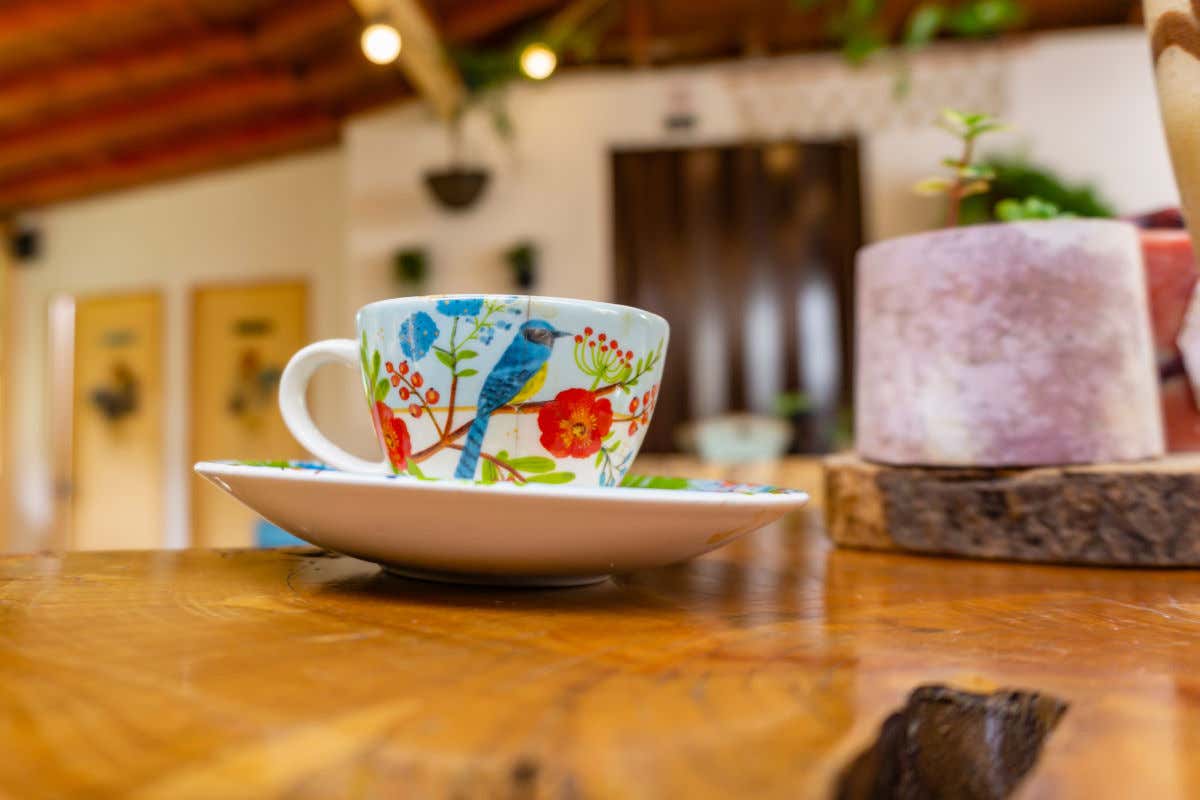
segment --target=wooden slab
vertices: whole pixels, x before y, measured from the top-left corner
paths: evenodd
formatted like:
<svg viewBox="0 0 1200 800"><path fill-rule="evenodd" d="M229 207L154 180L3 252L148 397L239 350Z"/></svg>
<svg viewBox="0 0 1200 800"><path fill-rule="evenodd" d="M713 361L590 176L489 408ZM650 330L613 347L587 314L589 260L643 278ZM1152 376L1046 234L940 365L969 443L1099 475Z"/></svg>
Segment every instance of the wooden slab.
<svg viewBox="0 0 1200 800"><path fill-rule="evenodd" d="M1132 566L1200 566L1200 454L1185 454L1136 463L1017 469L893 467L868 462L853 454L842 454L826 459L826 509L828 534L840 546L1034 562Z"/></svg>

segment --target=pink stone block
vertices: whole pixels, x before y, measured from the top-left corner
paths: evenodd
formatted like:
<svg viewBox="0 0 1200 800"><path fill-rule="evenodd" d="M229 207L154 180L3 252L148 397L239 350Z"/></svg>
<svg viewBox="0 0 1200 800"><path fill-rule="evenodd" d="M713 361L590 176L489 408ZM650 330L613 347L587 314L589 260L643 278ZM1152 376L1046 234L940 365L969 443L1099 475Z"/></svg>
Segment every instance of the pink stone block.
<svg viewBox="0 0 1200 800"><path fill-rule="evenodd" d="M931 232L877 243L860 251L857 266L857 334L856 433L858 450L867 458L888 463L959 466L1018 466L1134 460L1162 455L1164 449L1154 353L1139 239L1134 226L1111 220L1058 220L985 225Z"/></svg>

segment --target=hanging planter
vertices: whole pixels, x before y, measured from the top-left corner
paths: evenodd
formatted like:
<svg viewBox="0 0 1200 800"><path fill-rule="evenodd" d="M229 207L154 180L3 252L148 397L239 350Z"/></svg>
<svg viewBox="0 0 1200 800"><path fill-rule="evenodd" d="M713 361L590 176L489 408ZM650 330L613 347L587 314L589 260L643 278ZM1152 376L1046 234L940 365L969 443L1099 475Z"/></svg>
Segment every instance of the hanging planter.
<svg viewBox="0 0 1200 800"><path fill-rule="evenodd" d="M490 179L490 171L481 167L466 167L457 164L444 168L427 170L424 175L426 185L440 206L446 209L455 211L464 210L474 205L482 195Z"/></svg>

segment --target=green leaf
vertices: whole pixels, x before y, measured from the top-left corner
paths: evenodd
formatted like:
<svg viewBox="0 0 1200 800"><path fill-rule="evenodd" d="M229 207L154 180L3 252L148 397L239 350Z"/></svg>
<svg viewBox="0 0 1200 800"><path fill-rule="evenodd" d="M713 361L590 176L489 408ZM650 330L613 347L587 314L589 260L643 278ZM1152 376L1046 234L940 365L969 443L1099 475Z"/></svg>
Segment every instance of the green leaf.
<svg viewBox="0 0 1200 800"><path fill-rule="evenodd" d="M455 365L455 358L448 353L440 349L435 350L435 354L439 361L449 368L453 369Z"/></svg>
<svg viewBox="0 0 1200 800"><path fill-rule="evenodd" d="M601 441L606 442L615 435L615 431L611 430L602 437Z"/></svg>
<svg viewBox="0 0 1200 800"><path fill-rule="evenodd" d="M531 475L526 478L526 483L555 484L563 484L568 483L574 480L576 474L569 472L555 472L543 474Z"/></svg>
<svg viewBox="0 0 1200 800"><path fill-rule="evenodd" d="M601 448L597 453L594 462L594 466L598 468L602 462L605 455L605 451Z"/></svg>
<svg viewBox="0 0 1200 800"><path fill-rule="evenodd" d="M953 184L949 179L941 178L928 178L917 183L913 188L916 193L925 196L935 196L947 192Z"/></svg>
<svg viewBox="0 0 1200 800"><path fill-rule="evenodd" d="M495 484L499 479L498 471L494 463L488 460L483 460L481 471L481 479L484 484Z"/></svg>
<svg viewBox="0 0 1200 800"><path fill-rule="evenodd" d="M979 180L967 184L959 190L959 197L964 198L979 194L987 193L990 184L985 180Z"/></svg>
<svg viewBox="0 0 1200 800"><path fill-rule="evenodd" d="M380 354L378 350L373 353L372 360L371 379L373 383L378 376L379 370L380 370L381 360Z"/></svg>
<svg viewBox="0 0 1200 800"><path fill-rule="evenodd" d="M904 46L910 50L917 50L929 44L938 33L945 19L946 10L942 5L935 3L924 3L916 8L908 17L904 38Z"/></svg>
<svg viewBox="0 0 1200 800"><path fill-rule="evenodd" d="M407 463L406 471L411 475L421 480L429 480L418 466L416 462L410 459Z"/></svg>
<svg viewBox="0 0 1200 800"><path fill-rule="evenodd" d="M455 376L460 378L473 376L478 374L478 370L472 368L468 368L460 371L455 374Z"/></svg>
<svg viewBox="0 0 1200 800"><path fill-rule="evenodd" d="M529 456L510 460L506 462L519 472L536 474L541 473L548 473L555 469L555 463L552 459L540 456Z"/></svg>
<svg viewBox="0 0 1200 800"><path fill-rule="evenodd" d="M998 219L1007 222L1026 220L1037 220L1071 218L1076 216L1068 212L1064 212L1055 204L1035 196L1029 196L1022 201L1014 198L1008 198L996 204L995 213Z"/></svg>
<svg viewBox="0 0 1200 800"><path fill-rule="evenodd" d="M374 391L374 397L375 401L381 401L385 399L390 389L390 384L387 378L382 378L376 385Z"/></svg>
<svg viewBox="0 0 1200 800"><path fill-rule="evenodd" d="M642 488L672 490L686 490L690 484L689 479L660 476L643 476L630 473L625 476L619 485L626 488Z"/></svg>
<svg viewBox="0 0 1200 800"><path fill-rule="evenodd" d="M848 33L843 44L842 51L844 58L853 65L857 66L862 64L875 53L883 48L886 44L883 38L876 32L869 30L856 30Z"/></svg>
<svg viewBox="0 0 1200 800"><path fill-rule="evenodd" d="M460 350L457 354L457 361L465 360L477 357L478 353L476 351L468 350Z"/></svg>

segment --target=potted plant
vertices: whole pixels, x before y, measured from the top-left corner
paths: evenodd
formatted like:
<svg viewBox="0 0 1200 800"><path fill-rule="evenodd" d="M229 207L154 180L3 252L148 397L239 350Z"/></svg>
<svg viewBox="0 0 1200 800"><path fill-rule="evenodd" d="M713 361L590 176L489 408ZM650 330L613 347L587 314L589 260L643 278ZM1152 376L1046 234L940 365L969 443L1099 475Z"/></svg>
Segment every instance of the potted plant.
<svg viewBox="0 0 1200 800"><path fill-rule="evenodd" d="M397 250L393 255L392 263L393 271L393 276L396 282L411 290L416 290L425 283L428 270L428 251L422 247L409 247Z"/></svg>
<svg viewBox="0 0 1200 800"><path fill-rule="evenodd" d="M480 198L490 179L490 172L485 166L469 166L464 163L462 156L461 112L447 124L450 142L451 159L447 166L426 170L424 177L425 183L436 200L444 208L454 211L464 210L472 206Z"/></svg>
<svg viewBox="0 0 1200 800"><path fill-rule="evenodd" d="M987 115L947 111L940 122L961 142L959 155L944 160L951 174L922 181L919 190L946 196L946 228L878 242L860 250L857 263L857 306L856 445L865 457L888 463L960 466L1015 466L1127 460L1161 455L1163 438L1140 244L1135 227L1124 221L1064 217L1053 204L1038 198L1010 199L996 209L1001 222L958 227L962 199L986 191L992 173L974 158L977 140L1001 124Z"/></svg>
<svg viewBox="0 0 1200 800"><path fill-rule="evenodd" d="M530 241L522 241L505 251L505 259L511 271L515 287L523 291L531 290L537 281L538 247Z"/></svg>

